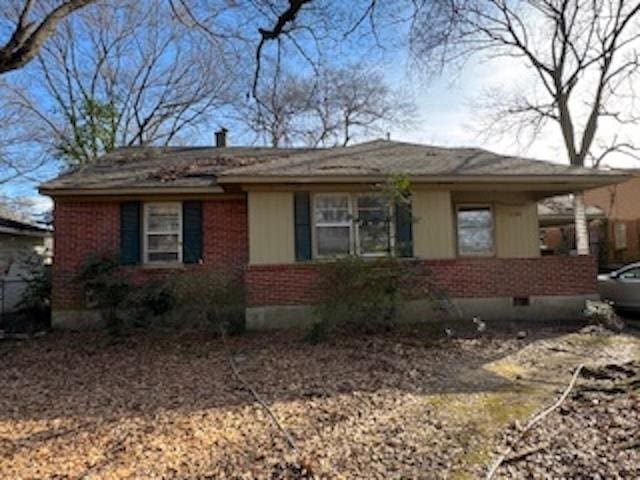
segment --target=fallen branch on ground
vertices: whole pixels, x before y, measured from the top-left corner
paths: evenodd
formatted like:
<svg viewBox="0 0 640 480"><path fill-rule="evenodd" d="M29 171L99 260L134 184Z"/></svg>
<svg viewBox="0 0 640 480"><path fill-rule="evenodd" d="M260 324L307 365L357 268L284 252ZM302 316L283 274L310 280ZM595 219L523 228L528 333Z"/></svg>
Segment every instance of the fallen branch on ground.
<svg viewBox="0 0 640 480"><path fill-rule="evenodd" d="M531 448L529 448L513 454L505 458L503 462L506 463L515 462L527 457L533 454L546 449L549 447L549 443L546 442Z"/></svg>
<svg viewBox="0 0 640 480"><path fill-rule="evenodd" d="M224 331L221 335L226 356L231 369L236 380L243 385L243 387L251 393L257 403L265 410L272 420L275 425L282 434L291 449L296 450L295 442L291 436L281 424L275 414L252 386L241 376L233 358L233 356L226 342Z"/></svg>
<svg viewBox="0 0 640 480"><path fill-rule="evenodd" d="M520 440L530 429L555 410L564 402L573 388L584 365L585 364L580 364L575 370L571 379L566 389L556 402L546 409L539 413L529 421L525 427L520 431L516 440ZM505 462L511 451L508 447L496 460L486 476L486 480L491 480L494 476L500 466Z"/></svg>

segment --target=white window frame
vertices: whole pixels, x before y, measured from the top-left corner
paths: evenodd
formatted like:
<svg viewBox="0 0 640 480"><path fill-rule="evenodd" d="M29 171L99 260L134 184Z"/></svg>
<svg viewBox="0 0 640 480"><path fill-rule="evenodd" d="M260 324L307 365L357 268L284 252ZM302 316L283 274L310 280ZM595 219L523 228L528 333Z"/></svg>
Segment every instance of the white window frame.
<svg viewBox="0 0 640 480"><path fill-rule="evenodd" d="M374 193L362 193L354 195L353 210L353 216L356 225L355 232L355 242L356 255L364 257L370 257L374 258L379 257L393 256L395 251L395 228L394 207L390 201L388 213L390 221L388 226L389 244L390 249L388 252L370 253L362 253L360 242L360 230L361 226L359 220L359 211L358 200L363 197L382 197L385 195Z"/></svg>
<svg viewBox="0 0 640 480"><path fill-rule="evenodd" d="M455 215L455 234L457 255L461 257L490 257L495 256L496 247L495 228L496 230L495 219L495 212L492 204L460 203L462 204L456 204ZM460 230L459 227L459 211L468 209L488 209L490 213L491 219L490 234L491 232L491 247L490 251L484 252L465 253L461 251L459 237Z"/></svg>
<svg viewBox="0 0 640 480"><path fill-rule="evenodd" d="M143 263L149 265L175 265L182 264L183 260L183 219L182 202L147 202L143 204ZM175 207L178 212L178 252L177 260L173 261L153 261L149 260L149 248L148 243L149 235L164 235L174 235L177 233L172 231L162 232L148 232L148 218L150 208L155 206L170 207Z"/></svg>
<svg viewBox="0 0 640 480"><path fill-rule="evenodd" d="M335 192L329 193L320 192L312 195L312 232L313 254L314 258L338 258L345 255L349 255L353 254L354 242L353 207L352 197L350 193L339 193ZM316 205L317 199L323 197L347 197L347 206L350 218L348 222L349 232L349 253L342 255L322 255L318 253L317 227L346 227L346 223L339 223L331 222L318 224L316 214Z"/></svg>
<svg viewBox="0 0 640 480"><path fill-rule="evenodd" d="M394 206L390 204L390 213L389 234L391 251L383 253L361 253L359 238L360 234L359 232L360 226L358 220L358 198L362 196L381 196L383 195L371 192L362 193L346 192L317 192L311 194L312 244L312 252L313 258L322 259L340 258L346 255L356 255L368 258L391 256L395 256L395 229ZM348 209L350 218L349 222L349 253L338 255L322 255L318 253L318 248L317 227L346 227L346 223L322 223L318 226L316 215L316 203L318 197L346 197L348 201Z"/></svg>

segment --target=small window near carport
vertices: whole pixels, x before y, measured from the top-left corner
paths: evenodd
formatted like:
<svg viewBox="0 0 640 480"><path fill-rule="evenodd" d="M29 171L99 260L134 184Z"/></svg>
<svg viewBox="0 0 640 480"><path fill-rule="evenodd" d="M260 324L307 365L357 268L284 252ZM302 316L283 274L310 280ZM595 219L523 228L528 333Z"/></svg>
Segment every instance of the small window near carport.
<svg viewBox="0 0 640 480"><path fill-rule="evenodd" d="M491 206L475 205L457 205L457 234L458 254L462 256L490 256L494 254L494 231L493 212Z"/></svg>
<svg viewBox="0 0 640 480"><path fill-rule="evenodd" d="M625 223L619 222L614 223L614 241L616 250L623 250L627 248L627 227Z"/></svg>

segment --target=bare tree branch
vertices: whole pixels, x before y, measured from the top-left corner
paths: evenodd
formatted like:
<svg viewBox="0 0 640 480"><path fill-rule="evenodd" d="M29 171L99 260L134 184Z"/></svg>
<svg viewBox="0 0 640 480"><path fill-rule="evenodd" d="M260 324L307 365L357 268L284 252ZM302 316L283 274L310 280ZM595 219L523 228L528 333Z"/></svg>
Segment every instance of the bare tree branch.
<svg viewBox="0 0 640 480"><path fill-rule="evenodd" d="M237 107L237 118L258 135L263 137L271 146L296 145L312 146L341 145L346 146L358 136L363 137L383 133L386 128L401 128L410 124L415 119L415 106L384 82L382 74L362 64L356 64L351 66L323 70L318 76L299 76L285 75L281 80L278 73L272 75L273 81L260 87L257 92L261 104L244 102Z"/></svg>
<svg viewBox="0 0 640 480"><path fill-rule="evenodd" d="M29 19L33 9L33 0L25 0L23 7L15 24L15 29L6 44L0 47L0 74L20 68L35 58L44 44L55 32L60 22L76 11L94 2L95 0L67 0L45 13L44 18L34 21Z"/></svg>

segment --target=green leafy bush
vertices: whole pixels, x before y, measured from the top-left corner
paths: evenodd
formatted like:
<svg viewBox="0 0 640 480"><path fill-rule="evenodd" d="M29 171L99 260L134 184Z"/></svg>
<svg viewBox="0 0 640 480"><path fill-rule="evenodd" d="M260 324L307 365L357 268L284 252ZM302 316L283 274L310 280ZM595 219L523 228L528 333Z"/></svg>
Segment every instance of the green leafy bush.
<svg viewBox="0 0 640 480"><path fill-rule="evenodd" d="M309 333L309 341L321 341L334 327L345 327L365 332L371 332L391 329L397 321L402 308L409 299L429 296L429 289L425 287L430 272L418 262L407 261L394 258L364 259L360 257L348 256L337 260L333 263L324 265L317 285L318 297L314 310L318 320Z"/></svg>

